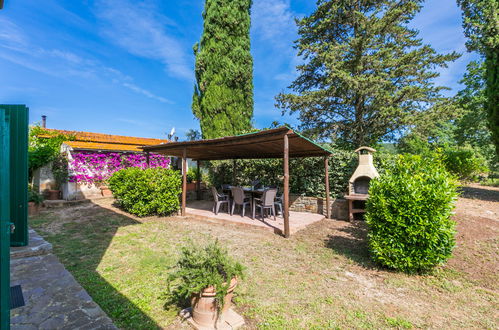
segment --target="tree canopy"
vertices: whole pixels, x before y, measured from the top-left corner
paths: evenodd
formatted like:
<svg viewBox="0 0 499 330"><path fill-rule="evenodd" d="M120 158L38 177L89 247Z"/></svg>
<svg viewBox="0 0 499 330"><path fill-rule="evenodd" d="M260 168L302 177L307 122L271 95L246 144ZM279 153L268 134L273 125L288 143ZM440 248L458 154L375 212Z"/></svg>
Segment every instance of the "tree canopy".
<svg viewBox="0 0 499 330"><path fill-rule="evenodd" d="M203 14L204 22L204 29L200 43L194 46L194 51L196 58L195 71L196 81L193 98L192 109L195 116L199 119L203 138L213 138L230 135L234 135L250 129L253 112L253 61L250 52L250 14L251 0L206 0Z"/></svg>
<svg viewBox="0 0 499 330"><path fill-rule="evenodd" d="M297 21L300 37L296 42L299 56L303 56L304 64L298 66L299 75L289 88L296 93L282 93L277 96L277 104L284 112L299 113L301 128L313 136L338 140L349 146L369 145L397 132L419 118L434 103L443 100L440 91L445 88L434 84L433 80L439 74L434 70L439 67L446 67L446 63L459 57L457 53L439 54L431 47L422 43L417 31L408 27L409 22L421 8L421 0L408 0L397 1L391 0L374 1L369 0L319 0L317 9L309 16Z"/></svg>
<svg viewBox="0 0 499 330"><path fill-rule="evenodd" d="M485 57L486 72L486 81L485 102L488 115L489 127L491 131L497 154L499 155L499 0L456 0L463 10L463 25L465 34L468 38L466 45L469 51L476 51Z"/></svg>

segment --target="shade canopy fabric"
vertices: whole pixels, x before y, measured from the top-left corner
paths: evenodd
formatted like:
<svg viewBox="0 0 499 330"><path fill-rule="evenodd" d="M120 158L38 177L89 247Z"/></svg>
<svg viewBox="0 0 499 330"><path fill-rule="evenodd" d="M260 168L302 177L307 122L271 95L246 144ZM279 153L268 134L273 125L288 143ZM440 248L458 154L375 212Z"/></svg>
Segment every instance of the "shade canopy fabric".
<svg viewBox="0 0 499 330"><path fill-rule="evenodd" d="M162 144L142 147L145 152L152 152L172 156L183 157L185 152L186 157L197 160L251 159L276 158L282 158L284 150L284 136L287 135L289 143L289 157L303 157L326 156L331 154L331 152L299 134L287 127L281 127L273 129L265 130L258 132L226 137L204 140L177 142L170 142Z"/></svg>

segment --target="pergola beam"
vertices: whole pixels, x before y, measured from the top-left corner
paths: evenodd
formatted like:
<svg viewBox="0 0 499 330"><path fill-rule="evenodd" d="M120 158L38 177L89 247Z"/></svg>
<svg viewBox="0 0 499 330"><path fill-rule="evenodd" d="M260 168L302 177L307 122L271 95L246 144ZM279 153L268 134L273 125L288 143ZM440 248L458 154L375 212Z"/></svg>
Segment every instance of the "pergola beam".
<svg viewBox="0 0 499 330"><path fill-rule="evenodd" d="M181 211L181 215L184 216L186 215L186 202L187 182L187 155L186 157L187 151L185 147L184 150L182 160L182 190Z"/></svg>
<svg viewBox="0 0 499 330"><path fill-rule="evenodd" d="M326 218L329 219L331 218L331 213L330 215L331 210L330 201L330 196L329 177L329 156L325 156L327 157L324 157L325 177L325 184L326 204Z"/></svg>
<svg viewBox="0 0 499 330"><path fill-rule="evenodd" d="M283 202L284 203L283 207L284 229L284 237L289 238L290 236L289 212L289 141L287 133L284 137L284 142L283 169L284 173Z"/></svg>

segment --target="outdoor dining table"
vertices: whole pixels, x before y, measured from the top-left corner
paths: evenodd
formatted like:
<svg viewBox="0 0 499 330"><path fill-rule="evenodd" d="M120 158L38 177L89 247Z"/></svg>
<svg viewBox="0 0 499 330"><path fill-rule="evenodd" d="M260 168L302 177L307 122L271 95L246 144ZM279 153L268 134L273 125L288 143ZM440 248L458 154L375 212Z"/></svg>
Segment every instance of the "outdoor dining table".
<svg viewBox="0 0 499 330"><path fill-rule="evenodd" d="M263 195L263 194L267 188L266 187L255 189L247 187L242 187L244 192L247 193L251 194L251 201L253 205L254 199L254 198ZM221 190L225 193L231 193L231 188L235 187L237 186L229 186Z"/></svg>

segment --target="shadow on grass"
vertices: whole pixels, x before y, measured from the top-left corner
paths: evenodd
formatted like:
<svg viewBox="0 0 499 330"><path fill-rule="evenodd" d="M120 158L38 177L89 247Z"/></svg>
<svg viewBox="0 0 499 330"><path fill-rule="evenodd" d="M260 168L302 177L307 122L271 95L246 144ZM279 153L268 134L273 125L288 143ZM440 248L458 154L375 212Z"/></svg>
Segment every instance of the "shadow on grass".
<svg viewBox="0 0 499 330"><path fill-rule="evenodd" d="M70 207L65 208L63 212L73 215L75 220L64 224L61 230L51 233L51 226L57 217L44 213L30 220L31 226L47 239L53 246L53 251L68 270L90 295L96 303L100 306L119 328L130 329L161 329L159 325L104 278L100 274L97 269L110 244L120 227L141 224L132 218L92 203L93 207L84 210L76 208L73 213Z"/></svg>
<svg viewBox="0 0 499 330"><path fill-rule="evenodd" d="M367 224L363 221L354 221L346 226L336 229L337 234L332 235L328 235L325 241L325 245L329 248L353 261L367 269L378 269L377 265L370 260L367 241Z"/></svg>
<svg viewBox="0 0 499 330"><path fill-rule="evenodd" d="M483 188L466 186L462 186L464 187L460 187L460 191L462 199L463 198L472 199L476 199L484 201L499 202L499 190L495 190Z"/></svg>

